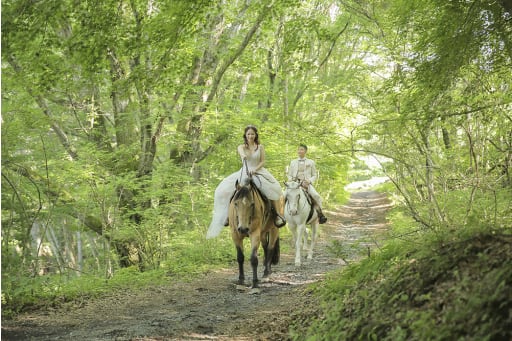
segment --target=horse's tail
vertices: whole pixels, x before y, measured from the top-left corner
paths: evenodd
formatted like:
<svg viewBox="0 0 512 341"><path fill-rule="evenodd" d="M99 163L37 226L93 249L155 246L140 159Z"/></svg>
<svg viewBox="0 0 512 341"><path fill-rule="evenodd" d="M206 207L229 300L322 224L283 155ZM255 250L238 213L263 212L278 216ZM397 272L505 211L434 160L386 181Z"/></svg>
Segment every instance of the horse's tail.
<svg viewBox="0 0 512 341"><path fill-rule="evenodd" d="M273 253L271 262L274 265L278 264L280 259L280 241L279 237L278 237L275 243Z"/></svg>

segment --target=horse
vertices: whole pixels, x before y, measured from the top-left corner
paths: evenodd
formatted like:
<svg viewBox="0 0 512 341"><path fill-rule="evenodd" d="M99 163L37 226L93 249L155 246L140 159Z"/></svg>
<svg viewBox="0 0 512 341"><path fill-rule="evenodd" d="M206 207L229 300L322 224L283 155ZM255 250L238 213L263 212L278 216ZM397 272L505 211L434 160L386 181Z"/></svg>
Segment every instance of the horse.
<svg viewBox="0 0 512 341"><path fill-rule="evenodd" d="M303 248L308 251L307 259L311 260L313 256L313 249L316 242L319 221L318 220L318 215L310 198L305 189L297 182L285 182L286 189L285 194L285 205L284 214L289 228L292 232L295 246L295 266L301 266L301 243L303 243ZM308 248L308 235L306 225L310 224L312 232L311 238L311 242Z"/></svg>
<svg viewBox="0 0 512 341"><path fill-rule="evenodd" d="M258 285L257 266L258 268L258 251L260 244L263 246L264 254L264 269L263 278L267 277L272 273L271 266L278 264L280 256L279 230L274 223L274 214L272 213L270 201L264 197L253 181L250 176L242 186L237 180L235 193L229 205L229 223L231 230L232 239L236 247L239 270L238 284L243 285L245 280L244 271L244 261L243 242L246 237L250 238L251 248L250 261L253 273L252 280L252 287L257 289Z"/></svg>

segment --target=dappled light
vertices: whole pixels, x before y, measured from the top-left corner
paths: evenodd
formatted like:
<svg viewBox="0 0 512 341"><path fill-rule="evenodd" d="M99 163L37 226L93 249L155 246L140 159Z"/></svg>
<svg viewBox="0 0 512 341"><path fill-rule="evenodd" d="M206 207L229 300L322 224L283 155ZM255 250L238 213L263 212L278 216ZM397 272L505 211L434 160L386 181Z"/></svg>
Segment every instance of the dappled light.
<svg viewBox="0 0 512 341"><path fill-rule="evenodd" d="M131 340L174 339L382 340L459 339L512 340L510 313L510 238L512 222L512 11L509 1L386 0L305 0L215 1L209 0L53 1L3 0L2 5L1 238L2 338ZM315 202L310 218L328 223L319 225L318 243L302 251L292 240L292 229L280 227L278 244L274 230L267 248L265 233L260 235L263 247L247 265L248 243L238 240L238 257L228 223L257 244L251 205L225 219L236 182L244 177L239 163L251 155L250 169L268 197L275 227L282 224L280 197L292 169ZM236 271L244 268L251 273L252 289ZM296 163L298 151L308 154ZM248 147L238 147L250 135Z"/></svg>
<svg viewBox="0 0 512 341"><path fill-rule="evenodd" d="M365 228L368 220L385 220L386 211L373 211L371 202L364 211L350 209L351 201L346 206L328 211L329 222L321 226L319 238L313 260L304 260L300 269L295 266L291 234L283 232L281 244L286 251L282 250L280 263L274 266L271 276L261 279L257 290L251 287L251 283L240 285L235 267L220 269L208 272L188 281L182 281L170 276L165 284L153 285L146 289L134 291L130 290L107 295L101 299L93 299L67 312L57 310L49 314L28 313L2 327L7 338L28 338L41 340L72 337L83 338L93 337L98 339L107 338L152 340L165 339L217 340L272 339L287 339L287 329L294 316L309 310L308 304L312 299L308 287L326 279L330 272L366 256L368 248L376 250L377 244L357 245L342 236L346 226L351 225L352 236L365 243L374 235L373 230ZM358 193L359 199L384 200L386 195L371 192ZM345 212L347 216L336 215L336 212ZM105 320L103 316L111 316L116 318ZM270 318L271 323L263 323ZM382 232L388 228L383 225Z"/></svg>

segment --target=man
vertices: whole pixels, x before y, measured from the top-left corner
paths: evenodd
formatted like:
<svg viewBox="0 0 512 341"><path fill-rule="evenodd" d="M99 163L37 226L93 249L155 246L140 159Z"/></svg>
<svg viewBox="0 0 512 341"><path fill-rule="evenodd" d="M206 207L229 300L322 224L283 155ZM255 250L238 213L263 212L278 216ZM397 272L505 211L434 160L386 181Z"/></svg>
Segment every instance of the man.
<svg viewBox="0 0 512 341"><path fill-rule="evenodd" d="M327 220L322 211L322 199L312 184L317 178L317 172L314 160L306 159L307 146L301 143L298 148L298 158L291 161L287 174L288 181L298 181L305 188L312 198L314 202L314 206L318 214L320 224L324 224Z"/></svg>

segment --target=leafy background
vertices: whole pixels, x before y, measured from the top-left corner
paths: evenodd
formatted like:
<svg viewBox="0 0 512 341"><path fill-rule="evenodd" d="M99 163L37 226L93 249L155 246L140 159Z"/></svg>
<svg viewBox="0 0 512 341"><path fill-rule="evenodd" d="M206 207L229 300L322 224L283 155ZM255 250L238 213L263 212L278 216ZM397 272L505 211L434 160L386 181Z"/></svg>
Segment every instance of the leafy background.
<svg viewBox="0 0 512 341"><path fill-rule="evenodd" d="M346 199L345 184L379 173L390 177L398 206L403 206L409 229L427 234L481 227L488 231L511 228L512 103L510 87L512 50L510 5L505 1L297 1L111 1L43 1L8 0L2 2L2 314L9 315L44 300L102 290L101 281L125 283L134 278L164 278L166 273L192 274L208 267L218 266L233 258L232 246L227 240L204 241L212 209L214 189L221 179L241 167L235 151L246 124L257 124L267 152L267 168L279 179L284 179L286 165L296 154L297 143L306 143L321 172L318 188L331 207ZM379 171L371 170L360 158L373 154L380 163Z"/></svg>

